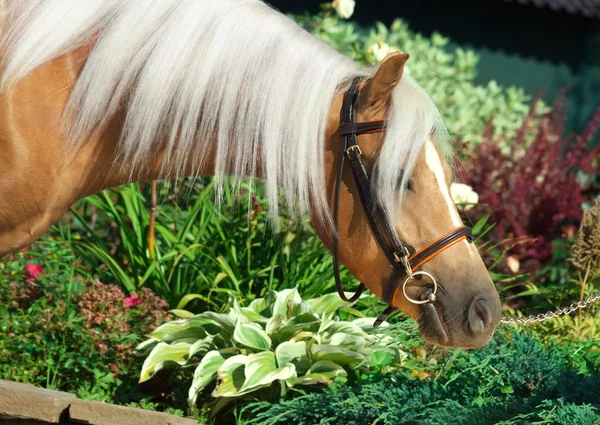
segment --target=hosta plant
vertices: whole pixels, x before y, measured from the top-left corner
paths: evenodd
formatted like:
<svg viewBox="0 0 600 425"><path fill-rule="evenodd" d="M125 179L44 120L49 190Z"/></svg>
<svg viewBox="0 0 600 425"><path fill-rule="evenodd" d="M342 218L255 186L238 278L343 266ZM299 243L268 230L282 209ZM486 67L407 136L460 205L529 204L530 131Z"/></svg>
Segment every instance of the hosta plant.
<svg viewBox="0 0 600 425"><path fill-rule="evenodd" d="M350 321L340 320L337 311L344 303L335 293L303 302L296 288L279 291L271 291L263 298L254 299L248 307L241 307L234 300L228 313L205 312L194 316L185 312L177 312L185 318L166 323L155 330L148 339L137 347L138 354L147 356L142 369L140 382L148 380L159 370L166 367L195 368L189 394L190 402L195 403L198 396L210 386L213 397L238 397L266 388L279 390L281 395L289 388L306 385L327 384L345 378L350 370L371 368L391 370L397 368L406 356L394 339L382 333L375 333L372 329L374 318L361 318Z"/></svg>

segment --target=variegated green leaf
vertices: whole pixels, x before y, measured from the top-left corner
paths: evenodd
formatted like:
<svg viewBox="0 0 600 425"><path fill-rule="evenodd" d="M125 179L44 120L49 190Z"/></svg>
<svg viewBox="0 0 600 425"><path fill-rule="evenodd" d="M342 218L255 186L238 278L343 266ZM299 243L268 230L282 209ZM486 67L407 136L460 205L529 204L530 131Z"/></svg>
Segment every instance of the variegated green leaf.
<svg viewBox="0 0 600 425"><path fill-rule="evenodd" d="M367 317L363 318L359 318L352 321L351 323L359 327L364 331L368 332L374 330L373 325L376 319L377 318L370 317ZM389 327L389 322L383 321L379 326L379 328Z"/></svg>
<svg viewBox="0 0 600 425"><path fill-rule="evenodd" d="M225 360L218 370L218 375L219 381L218 385L212 393L213 397L234 397L242 387L245 381L245 375L244 370L249 358L247 355L236 355Z"/></svg>
<svg viewBox="0 0 600 425"><path fill-rule="evenodd" d="M313 312L321 315L333 313L339 308L349 304L341 299L337 293L331 293L318 298L315 298L307 301L311 308Z"/></svg>
<svg viewBox="0 0 600 425"><path fill-rule="evenodd" d="M240 321L236 326L234 333L234 337L235 341L245 346L259 350L269 350L271 346L271 340L267 334L259 325L253 324L245 324Z"/></svg>
<svg viewBox="0 0 600 425"><path fill-rule="evenodd" d="M314 314L312 308L307 302L303 301L301 302L293 305L291 309L291 313L292 317L297 316L298 316L309 313Z"/></svg>
<svg viewBox="0 0 600 425"><path fill-rule="evenodd" d="M340 346L346 349L349 349L355 351L360 351L364 350L366 343L365 338L347 333L342 332L338 333L335 333L331 338L329 342L332 345Z"/></svg>
<svg viewBox="0 0 600 425"><path fill-rule="evenodd" d="M229 325L233 330L233 323L228 320L226 315L211 312L201 314L188 319L171 321L164 324L151 333L151 336L165 342L171 342L191 338L205 338L207 334L214 335L222 332Z"/></svg>
<svg viewBox="0 0 600 425"><path fill-rule="evenodd" d="M160 341L154 338L150 338L145 341L137 345L135 349L136 353L136 355L141 357L143 356L147 356L151 351Z"/></svg>
<svg viewBox="0 0 600 425"><path fill-rule="evenodd" d="M332 338L335 334L340 333L345 333L358 336L365 337L369 336L365 331L355 324L349 322L341 321L330 321L322 326L318 333L322 334L326 338Z"/></svg>
<svg viewBox="0 0 600 425"><path fill-rule="evenodd" d="M243 313L241 308L237 300L232 296L230 296L230 300L231 308L228 317L236 323L236 324L241 321L243 323L251 323L251 320Z"/></svg>
<svg viewBox="0 0 600 425"><path fill-rule="evenodd" d="M225 361L225 358L217 351L210 351L204 356L194 373L192 384L189 390L188 397L191 403L195 405L197 397L200 393L212 380L216 378L219 367L221 367Z"/></svg>
<svg viewBox="0 0 600 425"><path fill-rule="evenodd" d="M295 342L304 341L315 340L317 337L314 332L306 331L301 331L303 332L298 332L294 337L290 339L290 342Z"/></svg>
<svg viewBox="0 0 600 425"><path fill-rule="evenodd" d="M253 309L246 307L245 307L240 310L243 315L247 318L250 323L254 322L259 323L266 323L269 319L260 315L260 314L256 313Z"/></svg>
<svg viewBox="0 0 600 425"><path fill-rule="evenodd" d="M215 337L210 335L205 338L197 341L191 345L189 352L188 358L191 358L196 355L203 355L209 351L210 349L214 348L214 341Z"/></svg>
<svg viewBox="0 0 600 425"><path fill-rule="evenodd" d="M272 315L280 314L286 320L290 318L292 309L297 305L303 301L302 300L296 288L290 289L284 289L278 293L272 310Z"/></svg>
<svg viewBox="0 0 600 425"><path fill-rule="evenodd" d="M249 308L251 309L258 314L263 315L268 314L268 308L269 304L265 298L257 298L250 303Z"/></svg>
<svg viewBox="0 0 600 425"><path fill-rule="evenodd" d="M185 319L191 318L195 316L194 313L190 312L186 310L180 309L172 309L174 310L169 310L169 312L180 318Z"/></svg>
<svg viewBox="0 0 600 425"><path fill-rule="evenodd" d="M307 356L307 346L305 341L297 342L289 342L285 341L276 348L275 354L278 366L281 367L288 363L294 363L298 373L304 373L310 366L310 362Z"/></svg>
<svg viewBox="0 0 600 425"><path fill-rule="evenodd" d="M305 375L287 380L287 384L291 387L297 385L313 385L321 383L326 384L331 384L336 378L341 376L346 377L347 373L343 367L331 361L317 361L307 372Z"/></svg>
<svg viewBox="0 0 600 425"><path fill-rule="evenodd" d="M181 339L193 337L198 338L202 338L206 337L206 332L201 323L193 322L194 318L189 319L184 319L171 321L163 324L150 334L150 336L164 342L171 342Z"/></svg>
<svg viewBox="0 0 600 425"><path fill-rule="evenodd" d="M183 366L186 362L190 350L191 344L181 342L172 344L167 344L162 342L156 345L144 362L139 382L143 382L149 379L159 370L171 363L176 363Z"/></svg>
<svg viewBox="0 0 600 425"><path fill-rule="evenodd" d="M284 318L280 314L276 314L269 318L269 319L266 324L265 327L267 334L271 335L278 330L284 325Z"/></svg>
<svg viewBox="0 0 600 425"><path fill-rule="evenodd" d="M311 313L307 313L291 318L286 325L279 328L272 334L274 339L278 342L286 341L292 339L300 332L317 332L321 323L318 318Z"/></svg>
<svg viewBox="0 0 600 425"><path fill-rule="evenodd" d="M295 316L289 319L287 323L288 325L303 324L311 324L320 320L318 316L311 312L307 312L309 313L303 313Z"/></svg>
<svg viewBox="0 0 600 425"><path fill-rule="evenodd" d="M226 336L230 336L233 334L236 322L230 319L227 314L218 313L214 312L205 312L197 316L211 320L205 326L205 328L209 334L214 335L220 334Z"/></svg>
<svg viewBox="0 0 600 425"><path fill-rule="evenodd" d="M248 356L248 361L246 364L245 373L246 379L242 387L239 391L237 395L243 395L261 388L269 386L275 381L280 380L286 380L296 376L296 371L295 366L291 363L285 364L282 368L277 367L275 356L273 352L268 351Z"/></svg>
<svg viewBox="0 0 600 425"><path fill-rule="evenodd" d="M340 365L349 365L355 367L367 361L366 357L359 353L342 348L337 346L326 344L319 345L315 344L312 348L313 355L315 360L328 360Z"/></svg>

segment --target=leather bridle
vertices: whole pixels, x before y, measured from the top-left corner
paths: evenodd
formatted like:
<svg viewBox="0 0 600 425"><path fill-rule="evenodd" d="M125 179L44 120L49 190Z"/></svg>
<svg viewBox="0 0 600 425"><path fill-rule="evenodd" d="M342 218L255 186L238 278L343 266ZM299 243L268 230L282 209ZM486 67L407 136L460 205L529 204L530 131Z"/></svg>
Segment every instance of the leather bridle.
<svg viewBox="0 0 600 425"><path fill-rule="evenodd" d="M418 252L411 245L401 242L378 202L362 157L362 152L357 142L357 136L367 134L383 132L387 126L387 119L360 123L355 122L356 113L362 78L357 77L352 80L350 88L344 93L339 131L342 139L342 146L334 193L333 218L335 228L333 234L333 267L337 291L344 301L355 303L367 287L361 282L356 293L349 298L345 295L340 277L339 262L339 244L338 225L340 188L346 155L350 162L358 193L372 233L394 270L388 285L384 288L383 299L389 306L374 323L374 327L378 327L397 306L393 304L400 286L406 299L415 304L423 304L436 301L437 283L432 275L424 271L417 271L420 267L448 248L463 240L473 241L472 230L462 225L434 241ZM416 300L409 297L406 292L406 284L413 279L419 279L425 275L432 281L433 287L424 300Z"/></svg>

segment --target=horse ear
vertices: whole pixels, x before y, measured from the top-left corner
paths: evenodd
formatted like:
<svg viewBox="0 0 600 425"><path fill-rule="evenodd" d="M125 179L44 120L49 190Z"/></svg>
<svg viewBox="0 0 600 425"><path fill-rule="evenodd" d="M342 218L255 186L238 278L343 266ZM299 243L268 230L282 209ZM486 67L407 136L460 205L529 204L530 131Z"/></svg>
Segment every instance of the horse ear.
<svg viewBox="0 0 600 425"><path fill-rule="evenodd" d="M381 63L371 83L369 94L369 104L379 107L381 106L386 107L389 103L393 90L401 80L405 64L409 57L407 53L395 52L388 55Z"/></svg>

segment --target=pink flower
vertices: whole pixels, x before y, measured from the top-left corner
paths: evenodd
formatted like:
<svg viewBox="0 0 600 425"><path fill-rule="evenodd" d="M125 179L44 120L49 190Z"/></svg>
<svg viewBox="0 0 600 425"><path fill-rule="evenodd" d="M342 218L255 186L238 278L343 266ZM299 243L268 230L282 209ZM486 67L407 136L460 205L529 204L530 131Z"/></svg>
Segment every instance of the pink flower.
<svg viewBox="0 0 600 425"><path fill-rule="evenodd" d="M43 270L41 266L33 264L34 263L30 263L25 266L25 269L27 273L31 279L38 280L40 275L42 274Z"/></svg>
<svg viewBox="0 0 600 425"><path fill-rule="evenodd" d="M125 305L130 308L134 307L142 303L142 300L135 294L133 294L128 297L125 298Z"/></svg>
<svg viewBox="0 0 600 425"><path fill-rule="evenodd" d="M27 247L22 248L20 252L20 253L23 258L27 258L28 256L28 252L30 248L30 246L25 246Z"/></svg>

